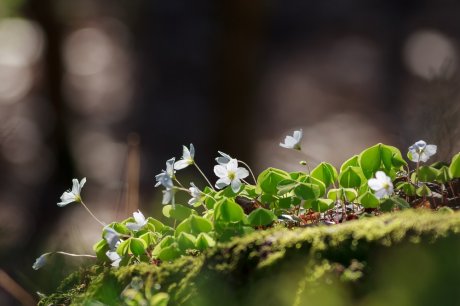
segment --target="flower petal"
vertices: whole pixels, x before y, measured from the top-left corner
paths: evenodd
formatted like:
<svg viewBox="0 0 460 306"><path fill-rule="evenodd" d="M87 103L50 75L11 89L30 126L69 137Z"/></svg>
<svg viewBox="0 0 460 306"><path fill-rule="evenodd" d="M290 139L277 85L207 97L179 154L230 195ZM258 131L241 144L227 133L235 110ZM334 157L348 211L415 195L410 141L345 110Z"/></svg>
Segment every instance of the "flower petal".
<svg viewBox="0 0 460 306"><path fill-rule="evenodd" d="M293 137L296 141L298 143L300 142L303 136L303 130L301 129L297 131L294 131L293 136Z"/></svg>
<svg viewBox="0 0 460 306"><path fill-rule="evenodd" d="M190 153L189 149L185 146L183 146L183 150L182 159L190 159Z"/></svg>
<svg viewBox="0 0 460 306"><path fill-rule="evenodd" d="M435 155L437 151L437 146L435 145L427 145L425 149L425 152L429 157Z"/></svg>
<svg viewBox="0 0 460 306"><path fill-rule="evenodd" d="M242 184L240 180L238 179L233 179L235 180L231 181L231 187L234 193L238 193L240 189Z"/></svg>
<svg viewBox="0 0 460 306"><path fill-rule="evenodd" d="M166 161L166 173L171 177L175 176L174 175L174 169L175 159L174 157Z"/></svg>
<svg viewBox="0 0 460 306"><path fill-rule="evenodd" d="M114 250L120 238L119 235L120 234L113 229L113 228L106 226L104 229L104 234L103 236L106 241L107 241L110 250Z"/></svg>
<svg viewBox="0 0 460 306"><path fill-rule="evenodd" d="M141 229L143 226L144 225L140 225L136 223L131 222L127 222L129 223L126 223L126 227L131 230L133 231L137 231Z"/></svg>
<svg viewBox="0 0 460 306"><path fill-rule="evenodd" d="M294 147L298 142L294 137L290 136L286 136L284 141L285 145L289 148L294 148Z"/></svg>
<svg viewBox="0 0 460 306"><path fill-rule="evenodd" d="M140 211L139 209L138 211L133 213L133 216L136 222L136 223L141 224L145 223L145 218L144 216Z"/></svg>
<svg viewBox="0 0 460 306"><path fill-rule="evenodd" d="M226 168L227 172L231 171L236 172L238 167L238 163L237 159L232 159L227 163Z"/></svg>
<svg viewBox="0 0 460 306"><path fill-rule="evenodd" d="M424 163L428 161L429 157L425 152L422 152L419 157L419 161L421 162L425 162Z"/></svg>
<svg viewBox="0 0 460 306"><path fill-rule="evenodd" d="M195 149L193 145L194 144L190 144L190 151L189 149L190 155L190 159L193 160L195 155Z"/></svg>
<svg viewBox="0 0 460 306"><path fill-rule="evenodd" d="M75 194L74 194L70 192L64 192L60 198L61 202L57 203L58 206L62 207L75 201L76 201L76 199Z"/></svg>
<svg viewBox="0 0 460 306"><path fill-rule="evenodd" d="M73 179L72 182L72 187L71 192L75 194L76 195L80 193L80 185L78 181L78 179Z"/></svg>
<svg viewBox="0 0 460 306"><path fill-rule="evenodd" d="M387 195L387 191L383 188L376 190L374 194L378 199L380 199L386 196Z"/></svg>
<svg viewBox="0 0 460 306"><path fill-rule="evenodd" d="M185 168L189 166L190 164L188 160L183 159L181 160L180 160L176 162L175 161L174 168L176 170L180 170Z"/></svg>
<svg viewBox="0 0 460 306"><path fill-rule="evenodd" d="M238 167L237 171L236 172L237 176L239 179L243 179L247 177L248 175L249 177L249 173L248 170L242 167Z"/></svg>
<svg viewBox="0 0 460 306"><path fill-rule="evenodd" d="M223 152L219 151L217 152L222 156L215 158L215 159L218 164L222 165L226 165L232 158L227 154Z"/></svg>
<svg viewBox="0 0 460 306"><path fill-rule="evenodd" d="M221 178L217 181L215 185L218 189L222 189L227 186L231 183L230 179L227 177L223 177Z"/></svg>
<svg viewBox="0 0 460 306"><path fill-rule="evenodd" d="M217 177L221 178L226 176L227 174L227 170L225 166L221 165L218 165L214 166L214 172Z"/></svg>
<svg viewBox="0 0 460 306"><path fill-rule="evenodd" d="M163 192L162 204L168 204L173 200L174 196L174 189L169 189L168 187L165 191L164 189Z"/></svg>
<svg viewBox="0 0 460 306"><path fill-rule="evenodd" d="M87 179L85 178L87 177L85 177L81 179L79 186L79 193L81 193L81 190L85 184Z"/></svg>
<svg viewBox="0 0 460 306"><path fill-rule="evenodd" d="M376 179L383 183L387 181L387 174L386 176L385 172L381 171L377 171L375 175Z"/></svg>
<svg viewBox="0 0 460 306"><path fill-rule="evenodd" d="M378 190L382 188L382 183L378 180L374 178L372 178L368 180L368 186L373 190Z"/></svg>
<svg viewBox="0 0 460 306"><path fill-rule="evenodd" d="M413 145L420 150L421 150L425 149L426 145L427 145L425 141L421 140L418 141Z"/></svg>

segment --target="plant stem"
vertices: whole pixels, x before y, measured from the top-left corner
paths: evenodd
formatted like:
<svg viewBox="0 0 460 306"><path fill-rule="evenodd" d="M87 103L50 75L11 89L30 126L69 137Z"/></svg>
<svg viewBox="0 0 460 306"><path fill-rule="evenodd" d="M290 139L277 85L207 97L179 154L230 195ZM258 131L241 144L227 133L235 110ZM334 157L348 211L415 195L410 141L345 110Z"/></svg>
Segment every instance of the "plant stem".
<svg viewBox="0 0 460 306"><path fill-rule="evenodd" d="M82 200L80 202L90 215L100 224L104 227L106 226L106 224L97 218L84 203Z"/></svg>
<svg viewBox="0 0 460 306"><path fill-rule="evenodd" d="M452 197L455 199L455 203L457 203L457 199L453 186L451 181L449 181L448 184L450 189L452 193Z"/></svg>
<svg viewBox="0 0 460 306"><path fill-rule="evenodd" d="M185 189L185 188L181 182L175 177L174 178L174 182L175 180L176 184L177 182L180 187Z"/></svg>
<svg viewBox="0 0 460 306"><path fill-rule="evenodd" d="M215 191L214 187L213 186L208 179L204 173L197 164L195 161L194 164L197 169L204 178L208 184L211 188L211 189Z"/></svg>
<svg viewBox="0 0 460 306"><path fill-rule="evenodd" d="M343 200L341 200L342 212L343 216L342 217L342 223L347 221L347 214L346 210L345 201Z"/></svg>
<svg viewBox="0 0 460 306"><path fill-rule="evenodd" d="M190 190L182 186L183 187L174 187L174 189L186 192L186 193L191 194Z"/></svg>
<svg viewBox="0 0 460 306"><path fill-rule="evenodd" d="M243 181L246 185L250 185L246 180L242 179L240 180Z"/></svg>
<svg viewBox="0 0 460 306"><path fill-rule="evenodd" d="M83 257L96 258L98 257L94 255L84 254L78 254L70 253L62 251L57 251L52 253L60 254L73 257Z"/></svg>
<svg viewBox="0 0 460 306"><path fill-rule="evenodd" d="M416 179L415 183L418 184L419 176L419 172L420 160L420 156L419 158L416 165Z"/></svg>
<svg viewBox="0 0 460 306"><path fill-rule="evenodd" d="M311 173L309 165L307 161L305 161L305 165L307 168L308 175L311 175Z"/></svg>
<svg viewBox="0 0 460 306"><path fill-rule="evenodd" d="M241 160L237 160L240 162L245 166L246 166L250 173L253 179L255 184L257 184L257 181L255 176L253 172L249 166L248 164Z"/></svg>

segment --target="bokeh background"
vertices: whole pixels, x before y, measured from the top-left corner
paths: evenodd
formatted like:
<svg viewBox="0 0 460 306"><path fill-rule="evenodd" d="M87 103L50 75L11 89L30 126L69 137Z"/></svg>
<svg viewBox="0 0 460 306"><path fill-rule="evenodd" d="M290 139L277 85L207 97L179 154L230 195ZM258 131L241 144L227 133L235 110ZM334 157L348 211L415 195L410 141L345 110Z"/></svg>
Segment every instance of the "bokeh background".
<svg viewBox="0 0 460 306"><path fill-rule="evenodd" d="M166 158L181 156L181 145L194 144L197 149L196 160L213 180L212 166L218 149L249 163L256 173L268 165L292 170L300 169L299 160L317 161L326 160L337 165L367 146L383 142L405 149L415 141L424 139L439 146L438 160L448 160L459 148L460 97L459 82L460 2L453 0L366 1L234 0L159 1L137 0L0 0L0 305L33 304L37 292L51 293L63 277L80 265L87 265L88 261L57 257L39 272L31 269L34 259L46 251L61 250L77 253L92 253L91 247L100 237L100 228L78 204L59 209L56 204L62 192L71 186L71 178L87 176L88 182L83 192L86 204L105 222L127 218L138 206L145 214L161 216L161 193L154 186L154 175L164 169ZM298 128L304 129L303 154L284 150L277 145L289 133ZM183 177L202 183L194 172L186 170Z"/></svg>

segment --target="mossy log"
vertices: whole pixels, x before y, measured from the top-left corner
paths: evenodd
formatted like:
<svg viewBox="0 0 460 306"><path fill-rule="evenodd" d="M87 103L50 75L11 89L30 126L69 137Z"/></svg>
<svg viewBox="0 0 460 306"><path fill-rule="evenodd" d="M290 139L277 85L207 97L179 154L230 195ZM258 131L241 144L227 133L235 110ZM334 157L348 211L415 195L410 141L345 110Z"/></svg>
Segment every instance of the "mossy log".
<svg viewBox="0 0 460 306"><path fill-rule="evenodd" d="M399 305L404 306L419 305L460 305L460 213L425 212L411 210L348 222L340 225L291 229L277 228L257 232L218 246L204 254L187 256L170 263L162 263L158 266L145 264L116 268L95 266L75 273L65 280L56 293L42 299L40 305L166 305L268 305Z"/></svg>

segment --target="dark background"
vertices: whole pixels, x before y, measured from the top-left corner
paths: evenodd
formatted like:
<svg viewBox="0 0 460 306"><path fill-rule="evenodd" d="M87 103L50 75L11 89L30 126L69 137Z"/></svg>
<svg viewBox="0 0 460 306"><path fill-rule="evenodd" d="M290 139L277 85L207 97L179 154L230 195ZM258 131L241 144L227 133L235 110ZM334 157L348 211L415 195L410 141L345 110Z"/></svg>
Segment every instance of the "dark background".
<svg viewBox="0 0 460 306"><path fill-rule="evenodd" d="M105 222L126 218L139 206L145 214L159 216L161 208L160 193L154 187L154 176L164 168L166 158L181 156L181 145L195 144L197 161L213 182L212 166L218 149L248 162L256 173L270 165L290 170L299 169L298 160L307 159L313 164L321 160L330 161L337 165L367 146L380 142L396 145L403 151L420 138L439 145L438 159L447 160L459 149L458 47L460 35L460 2L451 0L401 1L332 0L328 1L272 0L198 1L20 0L0 0L0 273L0 305L30 301L29 294L52 292L63 277L78 266L90 262L56 257L41 271L30 269L36 257L46 251L63 250L76 253L92 253L91 247L100 237L100 227L76 204L61 209L56 205L62 192L71 186L71 178L88 178L83 194L86 204ZM304 155L281 149L277 143L298 127L304 130ZM194 172L186 170L183 178L199 181Z"/></svg>

